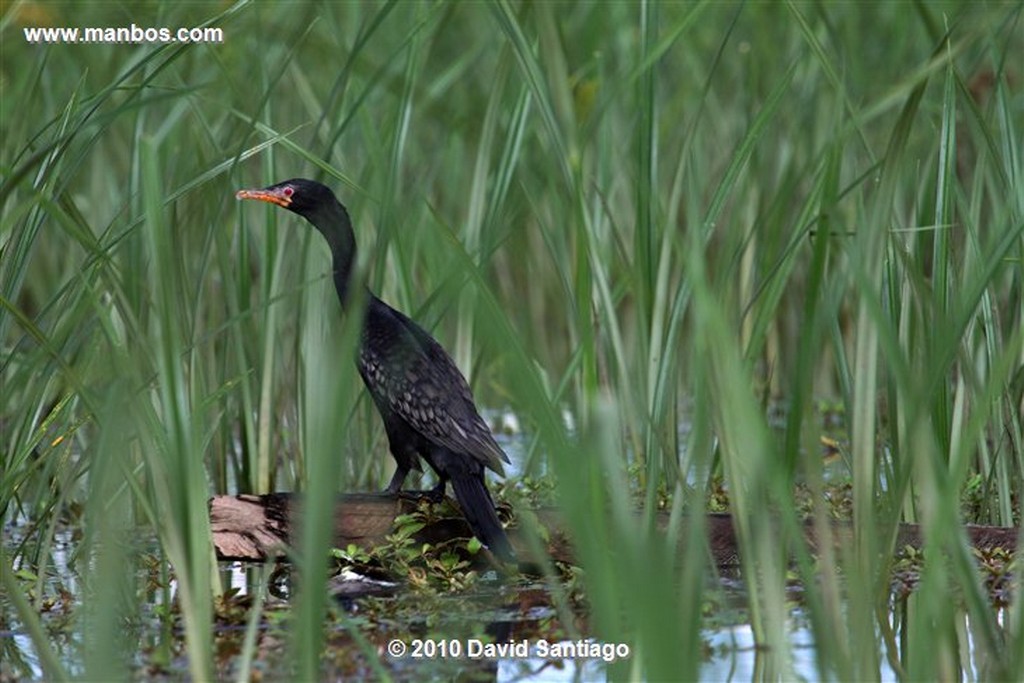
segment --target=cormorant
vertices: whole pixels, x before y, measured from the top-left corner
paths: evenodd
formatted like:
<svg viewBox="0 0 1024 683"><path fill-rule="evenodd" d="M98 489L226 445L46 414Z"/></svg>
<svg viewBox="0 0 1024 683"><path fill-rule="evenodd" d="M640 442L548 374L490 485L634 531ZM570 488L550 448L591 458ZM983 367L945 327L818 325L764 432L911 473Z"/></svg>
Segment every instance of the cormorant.
<svg viewBox="0 0 1024 683"><path fill-rule="evenodd" d="M410 469L421 469L421 456L438 475L439 485L429 493L436 499L443 497L446 483L450 481L456 498L475 536L505 562L516 559L484 480L485 467L504 477L502 462L510 462L477 411L468 383L440 344L412 320L367 291L367 300L357 359L358 370L382 418L397 469L385 492L398 495ZM334 282L342 308L347 306L356 249L355 238L348 212L329 188L318 182L301 178L284 181L262 189L239 190L237 199L256 199L274 204L301 215L325 237L332 252Z"/></svg>

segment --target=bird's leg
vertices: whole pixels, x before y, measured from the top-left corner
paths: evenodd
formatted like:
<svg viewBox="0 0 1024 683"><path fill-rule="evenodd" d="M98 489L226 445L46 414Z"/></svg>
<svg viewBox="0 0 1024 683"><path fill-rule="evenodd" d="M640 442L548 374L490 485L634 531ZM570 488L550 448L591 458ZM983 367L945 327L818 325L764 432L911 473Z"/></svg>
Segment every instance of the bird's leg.
<svg viewBox="0 0 1024 683"><path fill-rule="evenodd" d="M428 491L425 492L424 497L436 504L440 502L444 499L447 482L446 478L441 478L437 485Z"/></svg>
<svg viewBox="0 0 1024 683"><path fill-rule="evenodd" d="M389 484L383 492L386 495L393 496L402 494L401 488L409 471L409 467L398 466Z"/></svg>
<svg viewBox="0 0 1024 683"><path fill-rule="evenodd" d="M422 490L413 490L399 491L396 495L409 500L417 501L424 499L433 504L439 503L444 499L447 480L442 479L436 486L430 489Z"/></svg>

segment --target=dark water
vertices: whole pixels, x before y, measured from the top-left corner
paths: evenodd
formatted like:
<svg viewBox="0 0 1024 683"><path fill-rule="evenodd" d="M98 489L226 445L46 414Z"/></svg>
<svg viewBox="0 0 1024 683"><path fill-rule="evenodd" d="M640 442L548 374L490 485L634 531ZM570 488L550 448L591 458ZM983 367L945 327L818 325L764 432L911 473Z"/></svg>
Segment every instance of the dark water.
<svg viewBox="0 0 1024 683"><path fill-rule="evenodd" d="M363 634L377 646L384 666L399 679L414 679L426 674L443 678L471 671L487 680L508 681L606 681L606 659L622 657L628 662L633 654L631 644L581 643L544 637L558 614L541 600L531 609L501 609L519 591L542 596L543 585L526 584L512 588L489 589L486 585L468 595L445 596L428 614L415 612L416 597L400 590L392 597L343 600L327 627L330 653L324 658L327 677L374 677L359 648L348 635L349 627L358 627L369 612L376 626ZM222 614L215 629L218 676L231 679L238 673L238 657L251 599L257 591L264 591L265 602L256 651L257 668L269 679L288 679L287 629L278 622L288 609L287 588L267 565L222 563L221 583L238 607L236 618ZM730 576L708 586L721 607L712 620L716 625L703 631L708 656L700 670L702 680L751 680L759 672L759 655L744 608L746 596L742 581ZM42 582L46 609L41 615L53 648L72 675L82 674L82 624L74 617L79 608L80 583L68 560L76 547L69 529L58 533L48 565L52 567ZM138 649L132 669L136 679L177 679L188 674L180 622L162 603L176 589L172 578L166 587L143 592L143 609L131 627ZM3 627L0 631L0 681L42 678L42 670L27 632L15 617L9 601L3 598ZM794 607L788 620L793 672L805 680L817 680L813 641L801 610ZM505 652L485 651L485 641L465 634L466 601L480 621L476 627L507 648ZM152 556L144 556L133 569L137 586L154 583ZM9 544L17 539L17 529L9 529L4 541ZM397 656L389 650L396 639L405 650ZM882 679L896 679L887 668ZM459 633L455 638L438 634ZM446 622L445 613L456 615Z"/></svg>
<svg viewBox="0 0 1024 683"><path fill-rule="evenodd" d="M499 588L483 583L471 593L446 596L422 609L415 594L390 585L381 590L390 597L340 599L327 627L328 651L324 664L327 677L373 677L372 667L350 633L355 627L377 648L384 666L399 679L430 676L449 677L469 670L497 681L605 681L607 661L618 659L629 662L634 655L631 643L567 642L552 625L559 621L542 585L530 584ZM254 669L268 679L289 678L287 615L289 611L287 581L266 565L223 563L220 580L230 598L219 607L215 631L217 675L221 678L235 678L250 606L258 592L265 601L257 637ZM134 589L137 610L126 630L134 656L131 669L137 679L177 679L188 675L183 630L174 607L175 581L158 568L165 566L155 538L133 539L124 581ZM77 568L80 529L59 528L45 560L46 572L42 579L18 578L26 591L42 592L40 613L52 647L72 675L81 674L83 657L82 588ZM707 590L721 606L702 635L708 652L699 674L705 680L749 680L759 674L761 652L756 648L748 618L744 583L736 576L710 580ZM29 636L9 600L0 595L0 683L23 678L41 679L43 672ZM818 679L812 636L800 607L793 607L788 619L793 673L806 680ZM511 417L489 412L487 419L498 427L498 439L511 457L510 477L522 474L525 442ZM25 524L6 528L3 543L10 559L26 535L39 532ZM485 641L468 634L485 632L505 650L486 649ZM534 605L523 609L523 596L532 596ZM882 678L896 678L887 667Z"/></svg>

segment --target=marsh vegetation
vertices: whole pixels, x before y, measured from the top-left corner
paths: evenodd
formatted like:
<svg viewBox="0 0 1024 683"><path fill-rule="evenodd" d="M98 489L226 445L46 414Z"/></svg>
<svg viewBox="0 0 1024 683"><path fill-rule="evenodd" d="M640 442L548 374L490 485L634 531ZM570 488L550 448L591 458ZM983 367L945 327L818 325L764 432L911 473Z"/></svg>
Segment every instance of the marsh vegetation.
<svg viewBox="0 0 1024 683"><path fill-rule="evenodd" d="M1 623L19 638L2 638L3 677L111 679L186 668L193 680L248 679L266 637L276 638L295 678L317 679L340 635L363 655L355 675L405 677L412 670L381 653L381 622L345 609L327 596L329 529L308 523L295 545L296 593L288 595L287 628L276 630L265 590L234 602L214 564L206 505L213 493L301 490L315 519L340 491L378 491L391 475L383 430L350 362L357 329L338 310L323 241L290 215L235 202L234 190L297 176L320 178L349 206L361 248L359 265L372 289L440 339L470 380L479 403L517 421L522 441L517 470L501 494L522 515L537 494L558 505L575 540L578 568L548 566L541 585L567 637L630 644L633 655L608 665L608 675L653 680L697 678L706 654L707 590L717 579L703 543L704 512L727 497L740 539L744 607L757 651L757 676L790 679L795 669L791 584L801 584L800 618L819 680L870 680L884 670L903 680L1024 678L1024 614L1019 593L994 606L961 524L1018 525L1022 475L1024 146L1021 3L516 3L498 2L18 3L5 5L0 23L0 522ZM132 25L224 28L219 44L27 44L22 27ZM827 537L831 515L820 437L829 429L846 492L853 542L813 554L802 539L807 518ZM891 587L899 522L924 525L916 588L894 599ZM242 633L226 670L214 631L227 613ZM428 630L445 635L444 606L421 600ZM443 561L426 587L444 593Z"/></svg>

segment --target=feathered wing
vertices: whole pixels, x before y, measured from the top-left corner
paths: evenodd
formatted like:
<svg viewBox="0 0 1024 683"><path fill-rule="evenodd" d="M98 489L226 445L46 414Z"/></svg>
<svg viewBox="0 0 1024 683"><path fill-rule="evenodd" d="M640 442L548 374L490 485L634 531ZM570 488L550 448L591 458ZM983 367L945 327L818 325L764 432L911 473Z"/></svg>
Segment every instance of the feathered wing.
<svg viewBox="0 0 1024 683"><path fill-rule="evenodd" d="M503 462L510 462L475 409L471 391L464 377L441 346L409 318L375 299L368 310L359 360L361 371L370 379L376 398L427 440L453 452L469 455L500 475L504 475ZM398 321L399 325L384 323L387 318Z"/></svg>

